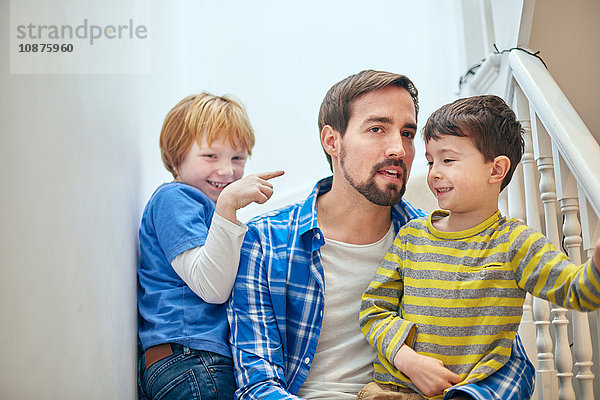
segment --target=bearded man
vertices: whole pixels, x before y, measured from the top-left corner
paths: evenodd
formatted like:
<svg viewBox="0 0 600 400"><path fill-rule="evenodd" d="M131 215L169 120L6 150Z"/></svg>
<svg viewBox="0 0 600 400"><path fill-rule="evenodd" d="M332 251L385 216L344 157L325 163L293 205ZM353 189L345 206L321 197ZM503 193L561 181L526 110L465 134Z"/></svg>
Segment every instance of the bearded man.
<svg viewBox="0 0 600 400"><path fill-rule="evenodd" d="M363 386L372 381L375 352L361 334L358 320L361 298L400 227L413 218L426 216L425 212L412 206L403 197L414 156L414 140L417 129L418 98L416 88L406 76L385 72L367 70L346 78L331 88L322 103L319 115L320 140L334 175L318 182L307 200L260 216L250 221L242 248L238 275L228 306L228 316L231 328L230 339L238 387L236 397L242 399L354 399ZM514 346L508 366L476 385L464 385L448 391L446 397L487 399L498 398L523 398L532 391L534 371L521 346ZM452 386L448 380L433 380L437 394Z"/></svg>

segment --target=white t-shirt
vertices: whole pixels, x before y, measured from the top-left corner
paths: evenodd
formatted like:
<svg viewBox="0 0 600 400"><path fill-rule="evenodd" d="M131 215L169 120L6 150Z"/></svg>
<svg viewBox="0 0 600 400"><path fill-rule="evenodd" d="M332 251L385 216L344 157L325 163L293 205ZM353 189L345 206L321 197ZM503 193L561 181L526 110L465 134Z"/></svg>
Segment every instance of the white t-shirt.
<svg viewBox="0 0 600 400"><path fill-rule="evenodd" d="M385 254L393 242L395 234L392 225L385 236L375 243L364 245L349 244L325 238L325 243L320 249L325 278L325 311L322 328L313 362L306 380L297 394L304 399L355 399L358 392L362 387L373 380L373 364L376 354L362 334L359 325L359 313L362 295L373 278Z"/></svg>

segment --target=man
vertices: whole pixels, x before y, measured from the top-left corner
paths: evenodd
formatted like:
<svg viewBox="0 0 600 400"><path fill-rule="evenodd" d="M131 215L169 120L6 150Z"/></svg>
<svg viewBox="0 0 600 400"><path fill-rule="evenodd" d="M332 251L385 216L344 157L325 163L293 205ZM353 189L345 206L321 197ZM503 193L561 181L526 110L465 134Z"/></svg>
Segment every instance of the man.
<svg viewBox="0 0 600 400"><path fill-rule="evenodd" d="M372 379L372 364L375 354L361 334L358 319L361 295L368 285L399 228L411 219L426 215L402 199L414 156L414 143L418 107L417 90L407 77L386 72L364 71L340 81L330 89L322 103L319 118L322 145L334 176L320 181L306 200L259 217L250 222L242 249L239 270L228 308L232 346L238 386L237 397L244 399L354 399L359 390ZM506 371L502 369L479 386L465 385L466 391L452 394L468 397L467 392L476 398L489 399L497 396L523 398L533 387L533 368L520 347L516 346ZM443 378L434 380L438 394L452 385Z"/></svg>

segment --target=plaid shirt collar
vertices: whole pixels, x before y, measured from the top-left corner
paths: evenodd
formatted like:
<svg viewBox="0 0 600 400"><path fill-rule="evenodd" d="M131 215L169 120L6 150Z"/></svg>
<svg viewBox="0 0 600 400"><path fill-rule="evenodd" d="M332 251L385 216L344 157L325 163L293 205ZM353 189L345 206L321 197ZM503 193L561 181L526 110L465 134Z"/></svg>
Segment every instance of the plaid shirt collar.
<svg viewBox="0 0 600 400"><path fill-rule="evenodd" d="M242 246L239 271L228 308L228 314L231 330L232 352L238 366L237 377L239 388L237 394L241 399L290 398L288 393L297 393L308 374L320 334L324 303L323 291L324 275L318 251L325 241L318 224L316 203L319 196L331 190L333 178L329 177L318 182L306 200L271 212L255 218L248 223L249 230ZM395 231L411 219L426 215L423 211L412 207L408 202L403 200L391 208L391 217ZM274 344L281 347L281 351L273 351ZM265 321L275 321L274 325Z"/></svg>
<svg viewBox="0 0 600 400"><path fill-rule="evenodd" d="M315 233L320 231L317 219L317 210L316 206L318 197L330 191L332 187L333 179L333 175L318 181L312 192L304 202L301 207L299 214L298 232L301 236L310 231ZM391 207L391 218L394 225L394 230L396 234L402 226L412 219L427 216L426 212L420 209L414 207L406 200L403 197L398 203Z"/></svg>

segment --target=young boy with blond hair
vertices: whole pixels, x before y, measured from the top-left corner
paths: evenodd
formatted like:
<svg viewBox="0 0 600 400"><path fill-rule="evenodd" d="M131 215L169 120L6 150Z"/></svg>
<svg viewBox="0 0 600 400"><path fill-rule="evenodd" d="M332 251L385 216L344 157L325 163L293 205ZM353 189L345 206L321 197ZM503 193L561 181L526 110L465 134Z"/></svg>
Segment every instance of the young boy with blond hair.
<svg viewBox="0 0 600 400"><path fill-rule="evenodd" d="M144 210L139 232L140 252L138 279L139 342L143 353L139 363L139 398L159 399L192 398L232 399L236 387L233 375L233 365L228 340L228 325L225 306L237 273L241 245L247 228L236 219L236 211L252 202L263 203L271 197L274 188L268 180L284 173L278 171L242 177L246 161L256 140L247 115L239 101L230 96L214 96L205 92L182 99L166 116L160 136L160 146L164 165L174 177L173 182L163 184L155 191Z"/></svg>
<svg viewBox="0 0 600 400"><path fill-rule="evenodd" d="M377 352L374 377L376 382L362 389L370 393L389 391L392 399L391 392L408 389L428 398L502 398L496 393L481 393L473 383L483 380L503 367L511 355L511 347L521 320L523 302L527 292L561 306L582 311L592 311L600 306L600 242L596 243L594 257L581 266L575 265L543 235L519 221L502 216L498 210L498 194L509 182L521 158L523 149L522 129L512 110L498 96L477 96L458 100L439 109L430 116L423 131L429 168L427 181L442 210L435 210L428 218L413 220L401 229L362 299L360 321L362 332Z"/></svg>

